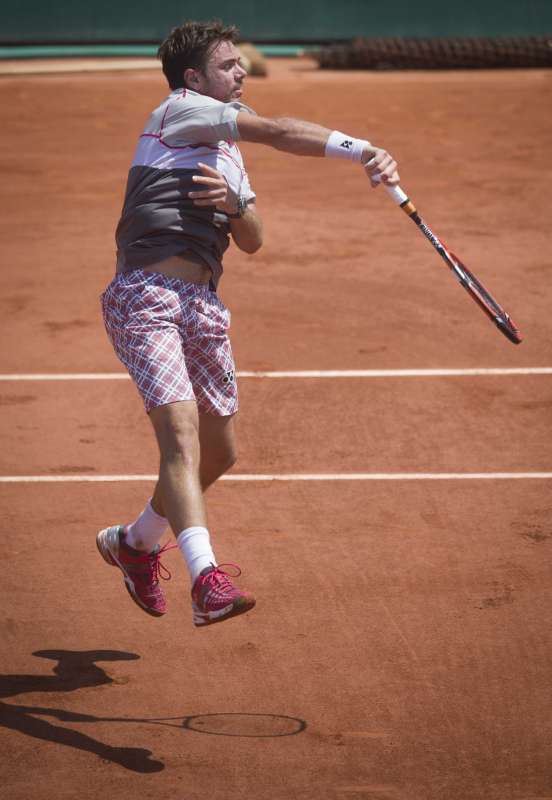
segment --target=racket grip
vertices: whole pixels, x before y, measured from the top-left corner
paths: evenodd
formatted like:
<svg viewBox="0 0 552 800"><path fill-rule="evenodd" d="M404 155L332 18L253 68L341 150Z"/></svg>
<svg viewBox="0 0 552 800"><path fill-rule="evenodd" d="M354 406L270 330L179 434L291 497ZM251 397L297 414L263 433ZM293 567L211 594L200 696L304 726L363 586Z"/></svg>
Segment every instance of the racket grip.
<svg viewBox="0 0 552 800"><path fill-rule="evenodd" d="M385 188L396 204L399 205L406 214L411 217L417 213L417 209L403 190L398 186L391 186L385 185Z"/></svg>
<svg viewBox="0 0 552 800"><path fill-rule="evenodd" d="M404 191L398 186L391 186L384 184L385 188L391 197L398 206L408 201L408 197Z"/></svg>
<svg viewBox="0 0 552 800"><path fill-rule="evenodd" d="M407 195L401 188L400 186L391 186L384 184L385 188L393 200L397 205L401 206L405 213L410 216L416 212L416 208ZM377 183L381 183L381 177L378 175L372 176L372 180ZM372 158L363 166L368 167L376 160Z"/></svg>

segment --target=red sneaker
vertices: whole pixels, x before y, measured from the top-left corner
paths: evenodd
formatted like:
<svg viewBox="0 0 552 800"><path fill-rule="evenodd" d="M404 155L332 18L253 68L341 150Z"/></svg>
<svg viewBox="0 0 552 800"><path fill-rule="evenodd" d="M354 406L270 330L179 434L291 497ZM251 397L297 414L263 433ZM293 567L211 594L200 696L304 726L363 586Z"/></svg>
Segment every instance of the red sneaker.
<svg viewBox="0 0 552 800"><path fill-rule="evenodd" d="M167 608L165 596L160 586L160 579L169 580L171 576L169 570L160 562L160 557L163 552L176 546L168 544L161 548L157 546L149 553L141 553L126 545L124 539L124 526L118 525L110 527L99 532L96 538L97 547L104 560L110 565L119 567L123 574L125 585L131 597L137 605L149 614L155 616L161 616L166 613Z"/></svg>
<svg viewBox="0 0 552 800"><path fill-rule="evenodd" d="M242 591L235 587L229 579L229 575L236 578L241 574L241 570L234 564L225 564L217 567L212 566L203 570L194 583L192 591L193 624L198 627L213 624L246 612L253 608L255 604L255 599L250 593ZM221 568L225 566L237 569L236 575L232 575Z"/></svg>

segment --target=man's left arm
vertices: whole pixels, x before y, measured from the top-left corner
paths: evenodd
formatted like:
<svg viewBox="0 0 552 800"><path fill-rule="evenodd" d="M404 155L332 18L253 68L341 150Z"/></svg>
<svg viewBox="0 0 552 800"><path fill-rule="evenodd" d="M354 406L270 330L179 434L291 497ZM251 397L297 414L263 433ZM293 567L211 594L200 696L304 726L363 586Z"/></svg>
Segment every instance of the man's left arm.
<svg viewBox="0 0 552 800"><path fill-rule="evenodd" d="M256 209L255 203L249 203L246 207L242 215L238 217L230 217L229 221L232 237L237 246L243 251L250 254L255 253L262 246L263 240L263 234L262 221Z"/></svg>
<svg viewBox="0 0 552 800"><path fill-rule="evenodd" d="M204 188L187 193L197 207L214 207L228 215L232 237L239 248L245 252L250 253L256 252L262 246L262 220L258 214L254 203L250 202L240 208L240 199L230 187L222 174L215 169L199 161L198 165L202 174L193 176L192 180L196 183L201 184Z"/></svg>

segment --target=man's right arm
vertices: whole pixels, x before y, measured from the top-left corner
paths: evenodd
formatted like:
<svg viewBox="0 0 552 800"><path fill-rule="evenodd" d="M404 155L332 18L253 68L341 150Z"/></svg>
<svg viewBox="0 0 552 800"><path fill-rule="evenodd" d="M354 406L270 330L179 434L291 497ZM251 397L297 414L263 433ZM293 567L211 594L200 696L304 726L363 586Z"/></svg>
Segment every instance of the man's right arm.
<svg viewBox="0 0 552 800"><path fill-rule="evenodd" d="M237 124L241 139L245 141L263 144L297 155L324 157L326 144L331 132L330 130L316 124L291 118L265 118L241 112L237 115Z"/></svg>
<svg viewBox="0 0 552 800"><path fill-rule="evenodd" d="M239 112L236 121L241 140L270 146L276 149L295 155L321 157L328 155L326 148L332 134L331 130L317 124L292 118L264 118L244 112ZM399 180L396 163L386 151L365 141L360 160L365 165L370 161L370 166L366 171L375 187L382 180L390 185L398 184Z"/></svg>

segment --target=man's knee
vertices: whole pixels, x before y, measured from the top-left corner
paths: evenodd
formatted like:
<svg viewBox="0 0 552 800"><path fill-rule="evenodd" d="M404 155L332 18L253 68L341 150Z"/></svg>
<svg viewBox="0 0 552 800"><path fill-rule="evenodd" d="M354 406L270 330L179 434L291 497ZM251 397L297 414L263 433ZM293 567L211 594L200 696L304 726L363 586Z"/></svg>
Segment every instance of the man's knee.
<svg viewBox="0 0 552 800"><path fill-rule="evenodd" d="M217 477L221 476L232 468L237 463L237 456L235 448L231 447L232 448L225 448L217 453L215 457L212 460L212 465L213 471L217 473Z"/></svg>
<svg viewBox="0 0 552 800"><path fill-rule="evenodd" d="M204 490L211 485L234 466L237 460L237 455L234 447L229 448L222 448L214 452L212 451L208 454L202 453L200 470L202 485Z"/></svg>
<svg viewBox="0 0 552 800"><path fill-rule="evenodd" d="M199 438L197 421L189 409L173 409L169 407L162 407L167 410L155 409L150 415L156 434L162 460L178 460L188 464L197 464L199 457Z"/></svg>
<svg viewBox="0 0 552 800"><path fill-rule="evenodd" d="M197 464L199 460L199 444L197 432L191 425L183 424L173 429L162 450L161 453L165 458L176 459L188 465L193 464Z"/></svg>
<svg viewBox="0 0 552 800"><path fill-rule="evenodd" d="M236 451L234 447L226 452L224 457L221 461L221 475L228 471L236 464L237 460L237 455Z"/></svg>

